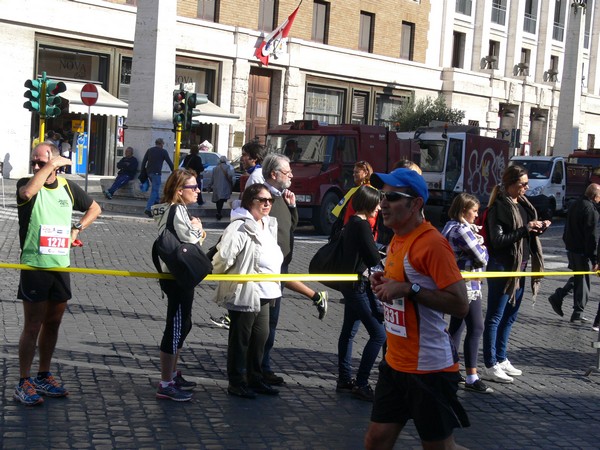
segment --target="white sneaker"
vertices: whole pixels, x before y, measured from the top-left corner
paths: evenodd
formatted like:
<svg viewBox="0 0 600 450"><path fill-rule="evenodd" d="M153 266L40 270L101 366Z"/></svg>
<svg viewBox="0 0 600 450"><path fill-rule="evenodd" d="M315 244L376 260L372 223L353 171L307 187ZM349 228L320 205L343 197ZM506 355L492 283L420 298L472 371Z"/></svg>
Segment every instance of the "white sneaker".
<svg viewBox="0 0 600 450"><path fill-rule="evenodd" d="M507 359L502 362L497 364L500 366L500 367L507 375L512 376L518 376L522 375L522 370L520 370L516 368L512 365L508 359Z"/></svg>
<svg viewBox="0 0 600 450"><path fill-rule="evenodd" d="M481 379L501 383L513 383L513 378L509 376L504 372L499 363L496 363L493 367L489 368L483 368L480 374Z"/></svg>

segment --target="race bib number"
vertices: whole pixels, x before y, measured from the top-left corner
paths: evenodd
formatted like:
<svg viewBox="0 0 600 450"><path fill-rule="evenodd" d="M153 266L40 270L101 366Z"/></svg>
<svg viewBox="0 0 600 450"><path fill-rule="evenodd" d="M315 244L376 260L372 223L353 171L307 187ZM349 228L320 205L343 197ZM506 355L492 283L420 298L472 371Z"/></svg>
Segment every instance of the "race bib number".
<svg viewBox="0 0 600 450"><path fill-rule="evenodd" d="M40 254L53 255L59 255L63 256L69 254L70 231L70 227L65 226L41 225L39 249Z"/></svg>
<svg viewBox="0 0 600 450"><path fill-rule="evenodd" d="M404 298L400 299L395 299L392 305L384 302L384 315L386 331L397 336L407 338L405 315L405 303Z"/></svg>

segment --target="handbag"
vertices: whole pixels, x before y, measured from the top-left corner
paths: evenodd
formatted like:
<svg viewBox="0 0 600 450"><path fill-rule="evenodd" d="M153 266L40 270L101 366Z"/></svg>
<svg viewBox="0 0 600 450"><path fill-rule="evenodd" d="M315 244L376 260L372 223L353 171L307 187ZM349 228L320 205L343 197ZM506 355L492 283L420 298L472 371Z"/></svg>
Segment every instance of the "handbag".
<svg viewBox="0 0 600 450"><path fill-rule="evenodd" d="M344 247L344 228L338 233L333 235L326 244L321 247L314 255L309 264L308 272L311 274L339 274L356 273L356 269L358 261L358 255L355 256L353 260L345 257L343 249ZM320 281L321 283L330 288L340 291L345 286L347 286L347 282L331 281Z"/></svg>
<svg viewBox="0 0 600 450"><path fill-rule="evenodd" d="M212 273L213 266L210 260L200 247L195 244L181 242L177 236L173 226L173 221L176 207L171 207L165 228L159 235L153 244L152 251L152 256L154 264L158 272L162 273L159 258L165 263L171 274L175 277L175 281L183 288L188 289L192 289L198 285L208 274Z"/></svg>

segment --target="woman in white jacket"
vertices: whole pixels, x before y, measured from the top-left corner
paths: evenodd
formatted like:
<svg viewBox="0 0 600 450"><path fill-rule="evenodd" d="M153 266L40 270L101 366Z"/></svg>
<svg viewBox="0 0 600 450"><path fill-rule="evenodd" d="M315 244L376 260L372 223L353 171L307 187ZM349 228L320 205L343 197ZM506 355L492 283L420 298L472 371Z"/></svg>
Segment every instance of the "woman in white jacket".
<svg viewBox="0 0 600 450"><path fill-rule="evenodd" d="M257 393L268 395L276 395L280 392L264 382L261 367L265 343L269 333L269 303L282 297L280 282L256 280L243 283L224 281L219 283L216 292L216 300L219 305L227 308L231 321L229 330L227 368L229 382L228 394L246 398L255 398ZM234 209L231 214L231 222L225 230L217 248L217 252L213 258L213 273L256 274L278 274L283 260L283 255L277 243L277 220L269 215L274 198L264 184L253 184L242 193L241 207Z"/></svg>

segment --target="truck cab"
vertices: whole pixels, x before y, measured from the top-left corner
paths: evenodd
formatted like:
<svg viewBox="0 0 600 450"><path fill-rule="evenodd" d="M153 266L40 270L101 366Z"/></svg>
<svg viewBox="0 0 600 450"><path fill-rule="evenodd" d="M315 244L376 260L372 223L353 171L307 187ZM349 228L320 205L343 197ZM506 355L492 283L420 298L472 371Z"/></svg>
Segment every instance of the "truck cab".
<svg viewBox="0 0 600 450"><path fill-rule="evenodd" d="M517 164L525 168L528 172L529 186L526 195L528 199L536 209L541 219L551 219L557 211L562 212L566 211L567 205L566 197L567 179L567 170L565 158L558 156L513 156L510 162L511 164Z"/></svg>
<svg viewBox="0 0 600 450"><path fill-rule="evenodd" d="M414 132L397 133L398 139L414 139L420 148L419 156L413 160L421 167L429 189L429 197L426 214L429 219L433 221L438 217L442 224L447 220L447 211L453 199L458 193L465 192L477 196L482 205L486 204L494 186L500 183L502 174L508 163L508 141L479 135L480 128L461 125L420 128Z"/></svg>
<svg viewBox="0 0 600 450"><path fill-rule="evenodd" d="M376 172L388 172L398 159L410 158L410 148L399 142L393 133L380 126L346 124L340 125L329 125L313 121L297 121L269 129L266 142L267 152L288 155L293 174L291 190L295 193L300 220L310 220L320 233L329 234L335 218L330 212L349 189L354 186L352 173L355 162L363 160L369 162Z"/></svg>

